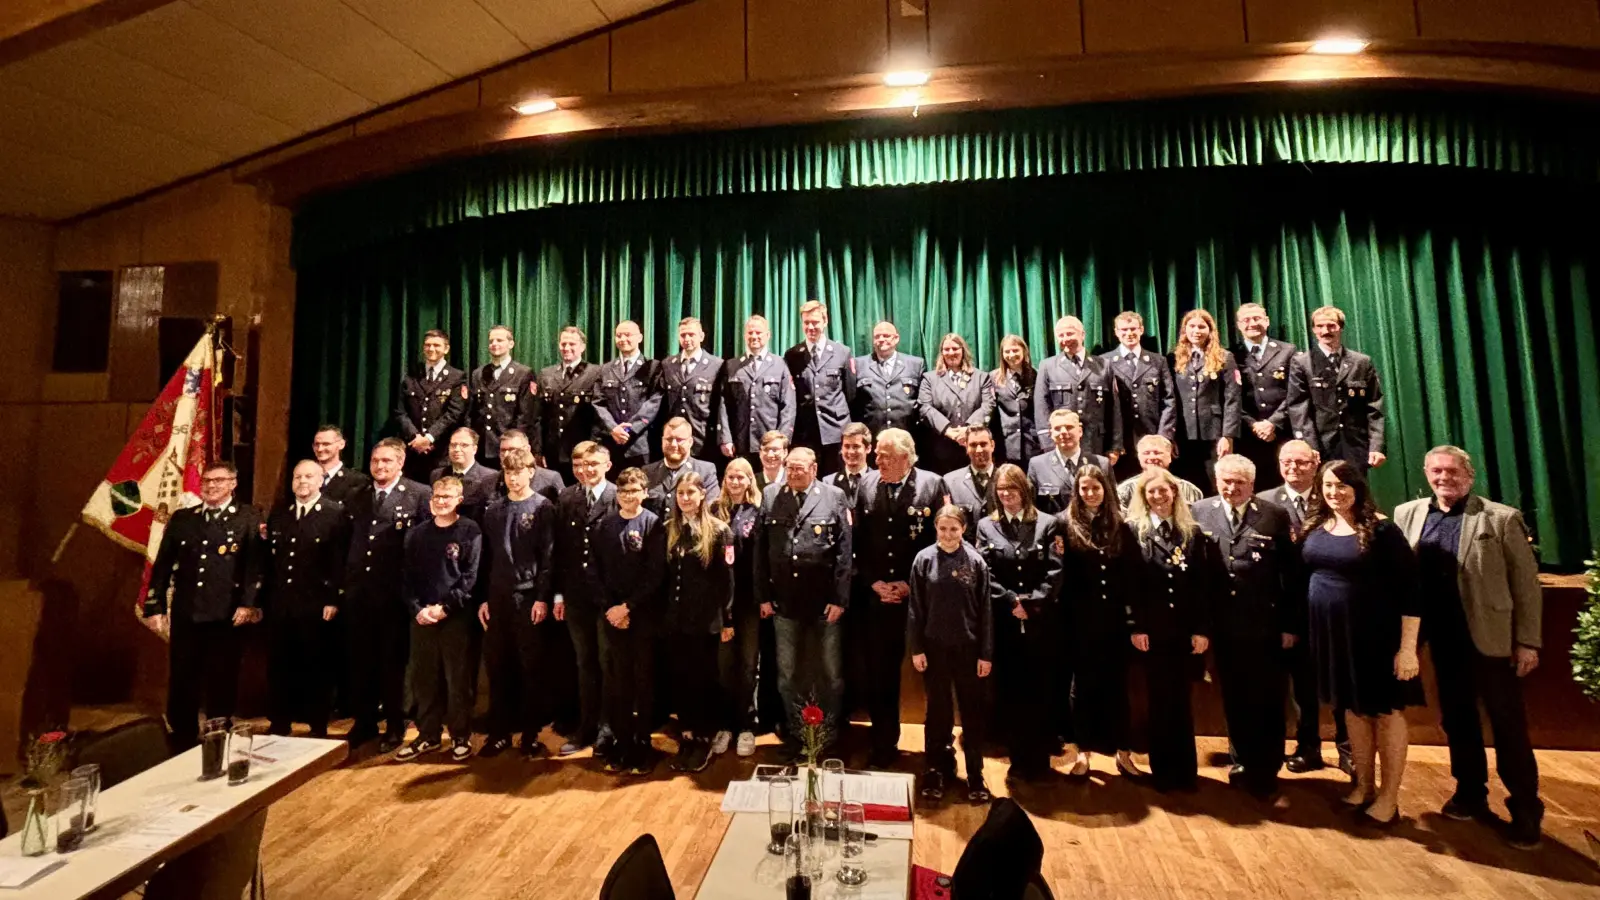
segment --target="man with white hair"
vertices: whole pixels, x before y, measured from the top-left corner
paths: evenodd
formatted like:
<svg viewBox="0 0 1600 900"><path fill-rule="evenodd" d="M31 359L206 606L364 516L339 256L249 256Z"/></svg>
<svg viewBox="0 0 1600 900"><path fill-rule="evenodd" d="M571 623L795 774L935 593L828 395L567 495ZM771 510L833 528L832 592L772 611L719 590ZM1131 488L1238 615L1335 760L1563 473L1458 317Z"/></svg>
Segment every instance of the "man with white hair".
<svg viewBox="0 0 1600 900"><path fill-rule="evenodd" d="M1273 798L1278 792L1278 772L1284 757L1284 679L1280 651L1293 647L1304 630L1300 579L1297 575L1299 555L1286 511L1254 496L1255 464L1242 454L1228 454L1217 461L1214 469L1218 495L1192 505L1194 520L1218 548L1228 575L1227 590L1212 613L1212 647L1221 684L1228 733L1238 763L1229 780L1260 799Z"/></svg>
<svg viewBox="0 0 1600 900"><path fill-rule="evenodd" d="M1170 470L1173 459L1173 443L1162 435L1150 434L1140 439L1136 447L1141 473L1152 468ZM1191 507L1204 496L1203 491L1191 482L1173 476L1178 485L1180 498ZM1119 503L1124 511L1128 509L1131 502L1137 478L1120 482L1117 489Z"/></svg>
<svg viewBox="0 0 1600 900"><path fill-rule="evenodd" d="M1441 810L1448 818L1491 820L1487 802L1487 763L1479 712L1480 701L1487 712L1493 734L1498 772L1509 794L1507 806L1512 818L1505 837L1514 848L1530 849L1539 845L1543 805L1538 796L1538 772L1527 729L1521 680L1538 666L1541 641L1542 598L1536 558L1520 511L1472 493L1475 471L1470 456L1458 447L1443 444L1428 451L1423 470L1434 496L1400 504L1394 518L1416 551L1424 595L1424 638L1430 646L1438 687L1442 724L1448 739L1455 793Z"/></svg>
<svg viewBox="0 0 1600 900"><path fill-rule="evenodd" d="M943 479L933 472L916 467L917 457L912 437L905 429L887 428L876 437L877 470L866 473L858 489L853 518L857 581L870 591L865 608L854 613L865 617L865 650L868 658L866 696L872 724L869 768L891 768L898 759L900 682L906 644L906 601L910 594L909 576L916 553L935 542L934 514L943 504L947 490Z"/></svg>

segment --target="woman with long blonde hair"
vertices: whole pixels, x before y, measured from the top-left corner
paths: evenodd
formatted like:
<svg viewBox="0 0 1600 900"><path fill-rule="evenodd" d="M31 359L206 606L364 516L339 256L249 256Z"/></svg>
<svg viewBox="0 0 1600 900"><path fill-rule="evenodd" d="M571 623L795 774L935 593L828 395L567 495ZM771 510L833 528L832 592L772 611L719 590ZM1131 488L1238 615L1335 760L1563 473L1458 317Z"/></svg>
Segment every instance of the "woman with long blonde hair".
<svg viewBox="0 0 1600 900"><path fill-rule="evenodd" d="M719 644L733 640L733 616L735 551L730 527L713 514L700 473L690 472L680 477L674 488L672 509L667 518L667 569L664 635L672 645L673 693L677 700L681 731L678 754L671 763L673 770L699 772L709 764L721 703L718 673Z"/></svg>
<svg viewBox="0 0 1600 900"><path fill-rule="evenodd" d="M948 333L941 339L939 359L934 370L924 374L919 391L919 411L934 433L928 461L933 472L942 475L966 465L968 461L965 447L967 429L974 426L987 426L995 406L995 387L988 372L975 369L969 344L960 334Z"/></svg>
<svg viewBox="0 0 1600 900"><path fill-rule="evenodd" d="M719 656L720 679L725 703L720 728L712 742L713 757L725 751L732 736L737 734L736 751L742 758L753 755L755 748L757 670L758 662L771 671L763 672L762 682L776 684L775 649L763 649L762 621L753 588L753 552L761 499L753 467L747 459L735 458L728 463L722 478L720 495L714 506L715 516L729 526L734 548L733 639L721 645Z"/></svg>
<svg viewBox="0 0 1600 900"><path fill-rule="evenodd" d="M1239 372L1233 354L1223 348L1223 338L1211 313L1195 308L1185 314L1179 324L1178 337L1169 359L1175 383L1178 411L1178 434L1174 471L1210 494L1214 492L1214 464L1216 459L1231 452L1241 424Z"/></svg>
<svg viewBox="0 0 1600 900"><path fill-rule="evenodd" d="M1181 497L1176 479L1169 471L1153 467L1139 476L1128 515L1137 535L1140 549L1141 588L1131 602L1131 643L1146 666L1149 699L1150 765L1152 780L1158 790L1192 791L1197 785L1197 759L1191 701L1191 679L1209 645L1210 611L1227 593L1227 573L1215 543L1201 531Z"/></svg>

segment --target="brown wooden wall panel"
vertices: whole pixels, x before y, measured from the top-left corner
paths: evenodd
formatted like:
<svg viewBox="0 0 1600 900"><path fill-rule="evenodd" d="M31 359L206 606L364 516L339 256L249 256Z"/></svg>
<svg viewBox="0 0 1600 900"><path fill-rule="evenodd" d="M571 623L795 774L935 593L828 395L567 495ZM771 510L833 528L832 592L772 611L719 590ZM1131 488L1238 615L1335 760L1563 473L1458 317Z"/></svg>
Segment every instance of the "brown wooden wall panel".
<svg viewBox="0 0 1600 900"><path fill-rule="evenodd" d="M531 96L546 95L556 97L606 93L609 89L610 35L603 34L485 75L481 79L481 103L484 108L510 106Z"/></svg>
<svg viewBox="0 0 1600 900"><path fill-rule="evenodd" d="M1245 0L1248 40L1255 44L1307 41L1330 36L1357 36L1373 39L1404 39L1417 37L1416 16L1413 0Z"/></svg>
<svg viewBox="0 0 1600 900"><path fill-rule="evenodd" d="M612 35L611 88L615 91L647 91L740 84L745 78L745 0L698 0L615 30Z"/></svg>
<svg viewBox="0 0 1600 900"><path fill-rule="evenodd" d="M929 67L928 7L930 0L886 0L889 43L889 59L885 67L890 70L923 69Z"/></svg>
<svg viewBox="0 0 1600 900"><path fill-rule="evenodd" d="M1091 53L1131 52L1173 49L1198 49L1239 46L1245 42L1243 9L1240 0L1082 0L1085 51Z"/></svg>
<svg viewBox="0 0 1600 900"><path fill-rule="evenodd" d="M880 72L887 66L888 46L887 6L878 0L747 0L748 72L751 81L814 78Z"/></svg>
<svg viewBox="0 0 1600 900"><path fill-rule="evenodd" d="M355 134L362 135L433 117L471 111L479 106L479 81L472 80L432 93L361 120L355 126Z"/></svg>
<svg viewBox="0 0 1600 900"><path fill-rule="evenodd" d="M1425 38L1481 41L1546 43L1594 47L1600 46L1600 4L1593 0L1418 0L1421 36Z"/></svg>
<svg viewBox="0 0 1600 900"><path fill-rule="evenodd" d="M930 52L936 65L1001 62L1083 53L1081 12L1078 0L929 0Z"/></svg>

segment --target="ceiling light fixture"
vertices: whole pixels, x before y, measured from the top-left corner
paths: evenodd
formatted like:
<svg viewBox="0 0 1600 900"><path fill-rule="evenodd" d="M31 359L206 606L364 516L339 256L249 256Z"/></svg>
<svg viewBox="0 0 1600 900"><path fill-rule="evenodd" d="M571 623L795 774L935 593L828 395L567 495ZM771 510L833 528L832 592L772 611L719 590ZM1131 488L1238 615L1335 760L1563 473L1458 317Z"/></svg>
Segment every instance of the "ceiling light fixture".
<svg viewBox="0 0 1600 900"><path fill-rule="evenodd" d="M513 106L513 110L520 115L527 116L535 115L553 111L559 108L557 104L553 99L538 99L521 103Z"/></svg>
<svg viewBox="0 0 1600 900"><path fill-rule="evenodd" d="M1349 55L1362 53L1369 45L1369 41L1358 38L1326 38L1312 42L1308 51L1315 54L1334 55Z"/></svg>
<svg viewBox="0 0 1600 900"><path fill-rule="evenodd" d="M887 86L900 88L917 87L927 84L931 74L926 71L897 71L885 74L884 82Z"/></svg>

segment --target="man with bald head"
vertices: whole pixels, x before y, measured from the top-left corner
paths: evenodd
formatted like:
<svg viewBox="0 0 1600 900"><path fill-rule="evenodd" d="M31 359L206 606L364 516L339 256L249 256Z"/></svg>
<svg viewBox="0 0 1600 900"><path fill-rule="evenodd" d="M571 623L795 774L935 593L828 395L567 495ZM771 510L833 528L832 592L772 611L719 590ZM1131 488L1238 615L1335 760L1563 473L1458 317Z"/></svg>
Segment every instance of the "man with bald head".
<svg viewBox="0 0 1600 900"><path fill-rule="evenodd" d="M265 615L270 639L269 674L271 733L285 736L291 732L293 722L306 722L313 737L326 737L335 674L332 667L338 658L332 621L337 613L349 533L343 504L322 494L325 469L315 460L297 462L291 475L292 503L272 513L267 524L268 574L265 583Z"/></svg>
<svg viewBox="0 0 1600 900"><path fill-rule="evenodd" d="M920 357L899 353L900 334L893 322L881 321L874 326L872 334L873 353L853 359L857 377L857 391L854 402L853 417L855 421L863 423L876 435L888 428L898 428L916 434L920 382L926 369L925 361Z"/></svg>
<svg viewBox="0 0 1600 900"><path fill-rule="evenodd" d="M1048 445L1050 436L1049 420L1052 412L1064 409L1077 413L1082 429L1082 446L1088 453L1106 456L1113 466L1123 453L1123 427L1116 389L1117 381L1108 362L1087 352L1084 324L1075 316L1063 316L1055 324L1055 337L1061 352L1041 362L1037 373L1034 396L1035 410L1034 423L1039 430L1040 446Z"/></svg>

